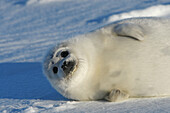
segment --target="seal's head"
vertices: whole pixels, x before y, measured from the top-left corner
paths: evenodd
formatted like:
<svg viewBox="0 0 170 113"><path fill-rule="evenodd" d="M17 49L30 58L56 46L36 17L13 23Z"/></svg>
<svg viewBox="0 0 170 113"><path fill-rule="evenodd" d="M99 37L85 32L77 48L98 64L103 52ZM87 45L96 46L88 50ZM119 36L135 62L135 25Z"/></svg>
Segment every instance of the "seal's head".
<svg viewBox="0 0 170 113"><path fill-rule="evenodd" d="M71 53L72 52L68 49L70 48L65 47L61 47L59 48L54 52L49 56L51 56L48 66L48 68L51 74L49 76L50 78L55 77L59 79L68 78L73 74L76 69L77 65L78 65L78 61L75 55Z"/></svg>
<svg viewBox="0 0 170 113"><path fill-rule="evenodd" d="M72 97L70 97L70 91L69 91L74 84L80 82L79 76L85 74L87 70L87 63L85 63L85 59L81 57L83 56L76 48L75 44L74 44L67 42L63 42L58 44L57 45L57 46L51 49L47 54L44 61L44 72L46 76L50 82L53 87L60 93L64 96L68 98L75 99Z"/></svg>

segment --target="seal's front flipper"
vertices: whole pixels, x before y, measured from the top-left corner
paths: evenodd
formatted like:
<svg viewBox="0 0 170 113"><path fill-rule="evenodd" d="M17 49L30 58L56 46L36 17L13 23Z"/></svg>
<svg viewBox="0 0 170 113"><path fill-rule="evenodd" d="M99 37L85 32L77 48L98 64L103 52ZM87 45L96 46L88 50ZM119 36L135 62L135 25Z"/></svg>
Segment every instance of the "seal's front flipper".
<svg viewBox="0 0 170 113"><path fill-rule="evenodd" d="M126 92L122 91L119 90L119 89L115 89L111 91L105 98L107 100L113 102L119 102L127 99L129 96Z"/></svg>
<svg viewBox="0 0 170 113"><path fill-rule="evenodd" d="M114 32L119 36L123 36L132 38L140 41L144 40L145 32L144 28L141 26L137 24L129 23L123 23L119 24L118 23L115 27L114 25L113 32Z"/></svg>

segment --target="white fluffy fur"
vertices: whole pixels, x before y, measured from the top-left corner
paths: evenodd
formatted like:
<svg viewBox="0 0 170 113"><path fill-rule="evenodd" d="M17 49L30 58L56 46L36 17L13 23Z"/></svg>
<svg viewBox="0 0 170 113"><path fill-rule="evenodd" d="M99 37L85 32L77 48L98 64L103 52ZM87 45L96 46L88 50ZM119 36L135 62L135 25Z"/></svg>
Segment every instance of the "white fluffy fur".
<svg viewBox="0 0 170 113"><path fill-rule="evenodd" d="M168 19L150 18L140 18L136 19L129 19L114 23L89 34L80 36L74 38L60 43L49 52L44 62L44 71L48 79L54 88L67 98L78 100L90 100L107 99L111 101L118 101L123 100L129 97L143 97L162 96L166 96L170 95L170 31L170 22ZM65 77L61 74L54 75L51 70L51 66L50 62L53 60L58 49L67 49L71 51L71 57L76 57L78 65L74 73L70 77ZM63 47L62 45L67 45Z"/></svg>

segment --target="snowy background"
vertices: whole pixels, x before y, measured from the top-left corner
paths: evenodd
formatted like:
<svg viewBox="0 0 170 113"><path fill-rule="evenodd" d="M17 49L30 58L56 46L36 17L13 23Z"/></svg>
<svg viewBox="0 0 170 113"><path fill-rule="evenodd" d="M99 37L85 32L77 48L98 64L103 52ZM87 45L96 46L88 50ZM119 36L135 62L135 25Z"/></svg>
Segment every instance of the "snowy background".
<svg viewBox="0 0 170 113"><path fill-rule="evenodd" d="M42 64L43 58L49 48L55 45L57 41L65 39L89 32L114 21L126 18L147 16L170 17L170 0L0 0L0 112L4 113L17 112L15 113L22 112L26 113L35 112L45 112L43 113L62 112L67 113L74 112L74 113L81 112L97 112L95 113L104 112L134 112L138 113L143 112L170 112L170 98L159 98L137 99L131 99L124 102L115 103L111 102L99 101L86 102L80 101L72 101L65 98L52 88L42 72Z"/></svg>

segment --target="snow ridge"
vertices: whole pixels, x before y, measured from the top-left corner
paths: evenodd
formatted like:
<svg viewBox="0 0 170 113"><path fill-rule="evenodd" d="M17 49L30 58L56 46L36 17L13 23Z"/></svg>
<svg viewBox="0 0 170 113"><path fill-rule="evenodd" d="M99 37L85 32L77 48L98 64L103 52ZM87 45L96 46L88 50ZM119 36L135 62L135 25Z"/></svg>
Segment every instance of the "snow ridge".
<svg viewBox="0 0 170 113"><path fill-rule="evenodd" d="M167 16L166 17L170 16L170 5L158 5L156 6L148 7L148 8L140 10L136 10L125 13L122 13L117 15L113 15L109 17L108 22L111 22L123 19L135 17L163 17Z"/></svg>

